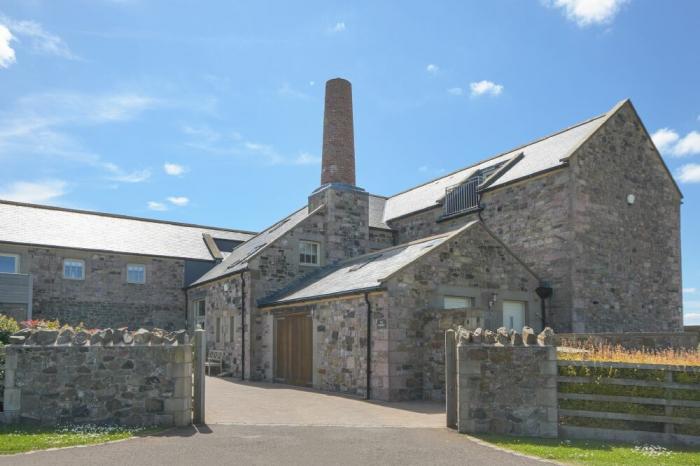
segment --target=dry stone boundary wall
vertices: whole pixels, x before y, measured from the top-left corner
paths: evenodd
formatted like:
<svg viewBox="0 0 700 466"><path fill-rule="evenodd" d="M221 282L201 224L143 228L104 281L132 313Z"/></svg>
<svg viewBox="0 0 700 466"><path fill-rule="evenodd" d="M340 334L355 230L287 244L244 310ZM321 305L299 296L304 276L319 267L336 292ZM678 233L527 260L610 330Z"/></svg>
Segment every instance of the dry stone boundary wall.
<svg viewBox="0 0 700 466"><path fill-rule="evenodd" d="M11 337L11 344L6 347L6 367L3 417L5 422L26 422L46 425L92 423L98 424L179 426L191 424L192 388L192 348L185 331L167 332L158 329L130 331L123 329L108 329L94 332L67 330L25 329Z"/></svg>

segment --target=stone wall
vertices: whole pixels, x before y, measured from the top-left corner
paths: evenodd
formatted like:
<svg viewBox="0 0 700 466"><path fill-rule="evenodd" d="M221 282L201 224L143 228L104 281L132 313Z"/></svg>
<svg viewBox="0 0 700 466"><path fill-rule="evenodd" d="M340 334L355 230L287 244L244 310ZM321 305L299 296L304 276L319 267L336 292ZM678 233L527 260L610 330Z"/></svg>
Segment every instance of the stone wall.
<svg viewBox="0 0 700 466"><path fill-rule="evenodd" d="M0 303L0 315L5 315L10 317L14 319L18 322L21 322L27 320L27 306L24 304Z"/></svg>
<svg viewBox="0 0 700 466"><path fill-rule="evenodd" d="M181 329L185 327L186 309L184 286L184 260L126 255L54 248L15 246L3 245L3 251L15 252L21 255L20 265L22 273L31 273L33 278L33 319L57 319L66 324L76 325L82 322L88 327L104 328L109 327L152 328ZM63 259L76 259L85 261L85 280L63 279ZM129 284L126 280L126 266L131 263L146 265L146 284Z"/></svg>
<svg viewBox="0 0 700 466"><path fill-rule="evenodd" d="M376 251L390 247L395 245L394 239L395 235L394 231L381 229L373 228L369 228L369 251Z"/></svg>
<svg viewBox="0 0 700 466"><path fill-rule="evenodd" d="M460 338L456 350L457 385L456 389L457 425L459 432L474 434L484 433L544 437L557 437L558 432L557 393L557 364L555 347L551 345L551 337L545 336L538 342L533 333L509 334L502 329L488 337L478 329L478 338L472 335ZM531 342L523 345L523 340Z"/></svg>
<svg viewBox="0 0 700 466"><path fill-rule="evenodd" d="M575 232L572 250L576 259L572 277L572 332L598 332L682 331L682 308L680 234L680 195L631 104L627 101L571 158L571 168L574 185L573 223ZM627 202L630 195L634 196L633 203Z"/></svg>
<svg viewBox="0 0 700 466"><path fill-rule="evenodd" d="M466 310L461 314L443 310L443 297L447 295L470 296L475 298L476 309L483 311L487 318L483 325L494 328L502 325L502 300L524 301L526 306L525 323L536 328L540 326L540 302L534 291L538 284L537 278L488 233L480 224L475 224L447 243L404 269L387 281L389 308L388 322L389 330L389 374L391 390L390 398L394 400L421 399L443 399L444 389L440 374L443 370L443 361L442 345L445 327L449 324L465 324L456 320L467 317ZM495 292L496 298L492 311L488 304Z"/></svg>
<svg viewBox="0 0 700 466"><path fill-rule="evenodd" d="M134 332L108 329L97 333L75 332L71 329L62 331L42 330L24 330L12 337L12 344L6 347L6 386L4 396L5 419L52 425L68 423L92 423L103 424L181 426L191 423L192 381L192 346L187 343L184 331L173 333L141 330Z"/></svg>

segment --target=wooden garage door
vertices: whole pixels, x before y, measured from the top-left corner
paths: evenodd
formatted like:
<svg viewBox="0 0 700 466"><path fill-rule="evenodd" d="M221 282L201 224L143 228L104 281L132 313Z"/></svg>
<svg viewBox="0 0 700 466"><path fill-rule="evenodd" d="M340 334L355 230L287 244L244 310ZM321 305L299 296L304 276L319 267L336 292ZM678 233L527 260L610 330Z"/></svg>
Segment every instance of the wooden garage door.
<svg viewBox="0 0 700 466"><path fill-rule="evenodd" d="M312 386L312 318L307 315L288 315L283 317L277 317L275 323L275 379L280 382L295 385Z"/></svg>

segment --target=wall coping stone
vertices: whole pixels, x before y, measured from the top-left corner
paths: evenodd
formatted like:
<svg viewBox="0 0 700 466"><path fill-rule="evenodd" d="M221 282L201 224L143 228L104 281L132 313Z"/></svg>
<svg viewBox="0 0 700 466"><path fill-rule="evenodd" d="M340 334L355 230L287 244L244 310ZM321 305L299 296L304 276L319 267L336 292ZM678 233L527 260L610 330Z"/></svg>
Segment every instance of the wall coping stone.
<svg viewBox="0 0 700 466"><path fill-rule="evenodd" d="M85 330L76 330L71 327L66 327L59 329L47 329L43 328L35 329L25 328L10 336L10 346L139 346L176 346L189 344L189 337L186 330L170 331L155 328L151 330L142 328L132 331L127 328L107 329L89 331Z"/></svg>
<svg viewBox="0 0 700 466"><path fill-rule="evenodd" d="M555 345L554 332L550 327L545 327L543 331L537 336L533 329L528 326L523 327L521 334L512 329L509 331L504 327L500 327L494 332L487 329L478 328L472 331L467 329L459 325L456 331L456 337L458 342L458 346L471 345L478 345L502 347L507 346L551 346Z"/></svg>

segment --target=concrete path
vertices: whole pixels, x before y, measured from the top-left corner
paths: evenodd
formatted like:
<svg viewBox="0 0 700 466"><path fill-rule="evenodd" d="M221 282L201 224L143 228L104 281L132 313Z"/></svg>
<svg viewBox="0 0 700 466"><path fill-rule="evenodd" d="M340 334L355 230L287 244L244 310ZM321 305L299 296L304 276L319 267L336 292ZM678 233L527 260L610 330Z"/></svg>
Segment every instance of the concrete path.
<svg viewBox="0 0 700 466"><path fill-rule="evenodd" d="M108 444L0 457L0 465L34 465L73 466L81 464L111 464L147 466L234 465L262 464L305 465L369 465L480 464L538 465L542 462L483 445L444 427L445 417L443 404L426 402L395 403L369 402L356 398L275 384L242 382L232 379L206 378L206 426L175 429L157 435Z"/></svg>
<svg viewBox="0 0 700 466"><path fill-rule="evenodd" d="M444 402L415 402L395 403L369 402L358 398L271 383L242 382L237 379L208 377L206 381L206 420L208 424L278 425L303 426L424 427L426 428L445 427Z"/></svg>

